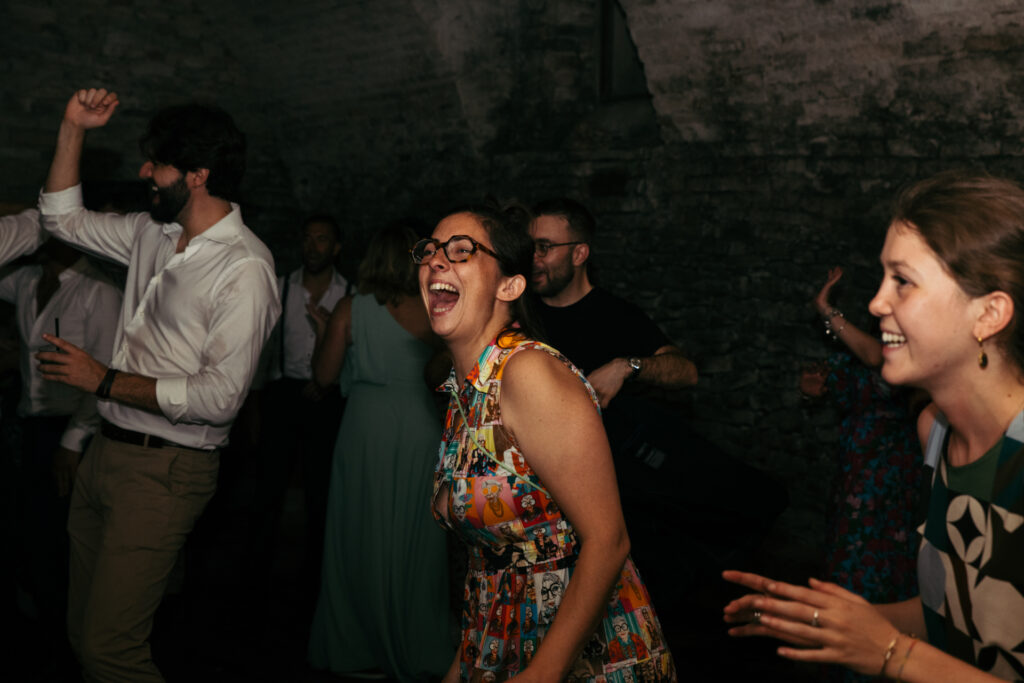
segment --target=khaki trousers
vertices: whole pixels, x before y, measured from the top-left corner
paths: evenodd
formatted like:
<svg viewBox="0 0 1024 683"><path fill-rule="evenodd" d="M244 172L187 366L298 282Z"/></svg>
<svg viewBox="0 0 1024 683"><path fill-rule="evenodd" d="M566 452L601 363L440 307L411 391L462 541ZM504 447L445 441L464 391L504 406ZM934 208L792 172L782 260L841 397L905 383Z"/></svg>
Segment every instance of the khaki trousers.
<svg viewBox="0 0 1024 683"><path fill-rule="evenodd" d="M70 573L68 603L68 634L86 681L138 683L164 680L152 660L149 641L154 615L166 589L167 581L185 540L216 488L219 452L170 447L152 448L118 442L97 434L80 464L73 489L68 522L70 541Z"/></svg>

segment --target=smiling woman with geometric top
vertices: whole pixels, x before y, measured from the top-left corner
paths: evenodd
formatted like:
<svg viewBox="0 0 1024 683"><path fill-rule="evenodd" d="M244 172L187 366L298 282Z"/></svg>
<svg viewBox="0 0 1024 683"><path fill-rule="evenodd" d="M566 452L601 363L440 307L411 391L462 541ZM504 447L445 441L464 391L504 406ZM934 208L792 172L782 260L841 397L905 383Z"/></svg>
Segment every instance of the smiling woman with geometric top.
<svg viewBox="0 0 1024 683"><path fill-rule="evenodd" d="M880 319L884 362L881 374L888 383L921 387L934 401L922 413L918 425L927 461L936 466L918 558L920 596L898 603L874 605L835 585L811 579L807 589L742 572L727 571L724 578L758 591L727 604L724 615L733 636L773 636L798 647L780 646L779 655L797 660L842 664L858 672L910 682L1024 680L1024 381L1024 328L1024 190L1012 182L977 174L945 173L910 187L898 199L881 255L884 278L869 310Z"/></svg>

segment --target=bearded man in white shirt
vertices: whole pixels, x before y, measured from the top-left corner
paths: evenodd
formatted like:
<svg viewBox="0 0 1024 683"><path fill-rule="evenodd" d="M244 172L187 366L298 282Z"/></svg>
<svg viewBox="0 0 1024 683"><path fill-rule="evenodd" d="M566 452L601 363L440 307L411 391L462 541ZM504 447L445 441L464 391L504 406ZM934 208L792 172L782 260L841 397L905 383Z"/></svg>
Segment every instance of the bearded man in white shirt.
<svg viewBox="0 0 1024 683"><path fill-rule="evenodd" d="M116 93L93 89L76 91L68 103L59 130L54 159L40 201L44 227L59 238L129 266L124 301L109 368L75 345L49 334L43 337L60 351L38 353L42 376L98 395L101 425L77 472L68 524L71 543L68 621L69 637L88 681L164 681L153 662L148 641L154 616L181 547L216 487L219 452L249 388L263 346L280 311L272 257L265 245L243 224L238 206L232 202L244 171L245 138L222 109L193 104L167 108L156 113L140 143L145 159L139 173L153 192L151 212L122 215L89 212L82 207L79 168L86 130L106 125L119 103Z"/></svg>

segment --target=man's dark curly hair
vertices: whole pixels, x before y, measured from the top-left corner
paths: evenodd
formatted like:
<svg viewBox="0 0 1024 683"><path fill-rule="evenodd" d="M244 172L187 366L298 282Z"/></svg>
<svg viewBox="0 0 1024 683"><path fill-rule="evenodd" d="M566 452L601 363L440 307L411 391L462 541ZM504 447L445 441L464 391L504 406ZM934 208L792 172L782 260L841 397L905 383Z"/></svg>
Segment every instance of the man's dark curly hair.
<svg viewBox="0 0 1024 683"><path fill-rule="evenodd" d="M210 170L206 185L210 195L227 200L236 199L245 168L246 141L229 114L218 107L196 103L169 106L157 112L150 121L146 132L140 140L140 149L148 160L173 166L183 173L204 168Z"/></svg>

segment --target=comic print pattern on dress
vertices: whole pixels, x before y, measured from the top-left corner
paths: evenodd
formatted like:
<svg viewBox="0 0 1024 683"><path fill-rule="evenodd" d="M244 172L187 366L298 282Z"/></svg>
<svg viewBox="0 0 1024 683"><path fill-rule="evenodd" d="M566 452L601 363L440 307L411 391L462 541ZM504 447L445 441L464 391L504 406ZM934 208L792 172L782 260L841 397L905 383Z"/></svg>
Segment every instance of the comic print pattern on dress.
<svg viewBox="0 0 1024 683"><path fill-rule="evenodd" d="M499 404L502 374L506 362L514 353L529 349L548 352L567 365L582 380L598 410L596 395L583 377L561 354L547 345L517 337L503 345L493 342L486 348L460 388L453 373L444 387L451 395L434 481L434 515L439 523L455 532L468 547L469 567L464 587L460 646L460 679L464 681L504 681L528 667L554 618L574 569L580 546L574 530L529 465L513 434L503 427ZM650 597L631 559L627 559L609 598L602 620L571 669L568 681L676 681L676 670Z"/></svg>

